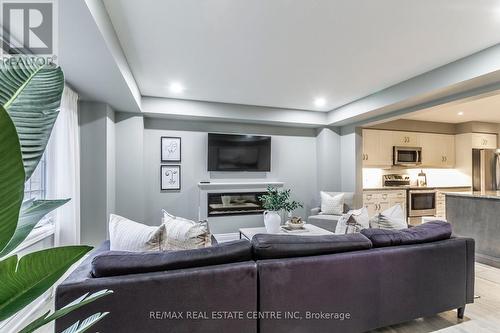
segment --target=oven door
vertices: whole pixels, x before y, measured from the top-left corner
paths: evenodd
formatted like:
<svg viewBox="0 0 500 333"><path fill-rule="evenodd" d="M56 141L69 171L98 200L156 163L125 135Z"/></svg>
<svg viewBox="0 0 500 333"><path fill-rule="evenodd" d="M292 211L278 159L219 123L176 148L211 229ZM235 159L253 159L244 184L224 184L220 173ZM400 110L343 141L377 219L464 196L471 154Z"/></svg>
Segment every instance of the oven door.
<svg viewBox="0 0 500 333"><path fill-rule="evenodd" d="M413 166L421 164L421 155L422 149L419 147L394 147L393 154L393 164L401 166Z"/></svg>
<svg viewBox="0 0 500 333"><path fill-rule="evenodd" d="M436 191L422 191L419 190L415 191L409 191L408 202L409 200L409 217L434 216L436 213Z"/></svg>

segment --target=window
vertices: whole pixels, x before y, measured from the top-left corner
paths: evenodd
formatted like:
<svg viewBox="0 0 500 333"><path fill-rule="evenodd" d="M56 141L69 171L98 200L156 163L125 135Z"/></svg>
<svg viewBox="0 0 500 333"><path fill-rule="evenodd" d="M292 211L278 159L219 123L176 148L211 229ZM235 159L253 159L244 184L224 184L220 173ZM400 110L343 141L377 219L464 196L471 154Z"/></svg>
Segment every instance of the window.
<svg viewBox="0 0 500 333"><path fill-rule="evenodd" d="M44 154L37 167L33 173L30 179L25 183L24 196L24 200L35 199L35 200L46 199L46 159Z"/></svg>

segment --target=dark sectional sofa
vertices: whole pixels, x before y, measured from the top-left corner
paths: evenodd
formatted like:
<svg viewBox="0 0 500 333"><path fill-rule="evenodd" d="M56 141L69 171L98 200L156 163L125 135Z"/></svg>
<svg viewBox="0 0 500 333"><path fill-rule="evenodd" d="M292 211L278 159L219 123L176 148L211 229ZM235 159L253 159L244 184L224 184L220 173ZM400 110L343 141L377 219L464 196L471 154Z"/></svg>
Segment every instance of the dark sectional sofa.
<svg viewBox="0 0 500 333"><path fill-rule="evenodd" d="M61 331L77 321L98 312L111 312L108 316L94 326L93 330L99 332L289 332L361 332L455 309L461 318L466 304L473 302L474 288L474 239L450 237L451 228L442 222L429 222L422 226L399 232L369 229L363 230L362 234L321 236L256 235L251 243L243 240L219 245L205 249L164 253L136 253L110 252L108 241L97 249L56 289L56 308L60 308L83 294L109 288L115 292L98 300L56 321L56 331Z"/></svg>

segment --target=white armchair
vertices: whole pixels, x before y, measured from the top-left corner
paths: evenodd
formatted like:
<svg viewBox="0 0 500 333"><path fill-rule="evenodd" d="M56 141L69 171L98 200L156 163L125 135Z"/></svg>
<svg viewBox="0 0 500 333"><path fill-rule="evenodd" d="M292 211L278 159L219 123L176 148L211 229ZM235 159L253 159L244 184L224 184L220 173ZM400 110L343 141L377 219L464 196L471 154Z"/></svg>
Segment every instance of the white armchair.
<svg viewBox="0 0 500 333"><path fill-rule="evenodd" d="M312 224L332 232L335 232L336 226L339 219L342 215L335 215L323 214L320 207L315 207L310 210L310 215L308 218L308 223ZM351 209L355 209L354 205L355 199L354 201L355 194L352 192L326 192L333 196L344 193L344 208L343 212L346 213Z"/></svg>

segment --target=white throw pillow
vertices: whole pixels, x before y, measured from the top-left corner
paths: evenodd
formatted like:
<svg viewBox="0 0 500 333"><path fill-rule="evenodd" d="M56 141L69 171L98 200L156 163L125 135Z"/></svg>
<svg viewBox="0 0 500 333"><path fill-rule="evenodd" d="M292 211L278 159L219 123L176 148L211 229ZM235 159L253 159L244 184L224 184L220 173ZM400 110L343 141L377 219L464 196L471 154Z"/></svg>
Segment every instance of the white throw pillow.
<svg viewBox="0 0 500 333"><path fill-rule="evenodd" d="M404 229L408 227L406 220L406 217L402 208L400 204L397 204L380 213L370 219L370 224L371 228L386 229Z"/></svg>
<svg viewBox="0 0 500 333"><path fill-rule="evenodd" d="M162 221L165 226L166 232L165 245L167 250L178 250L202 248L210 245L210 234L208 230L208 225L206 222L202 223L175 216L163 210L163 216Z"/></svg>
<svg viewBox="0 0 500 333"><path fill-rule="evenodd" d="M337 195L332 196L332 195L326 192L320 191L321 201L321 213L328 215L340 215L344 213L344 192Z"/></svg>
<svg viewBox="0 0 500 333"><path fill-rule="evenodd" d="M165 226L149 226L135 222L123 217L117 215L111 214L109 224L110 246L110 250L123 251L162 251L165 234Z"/></svg>
<svg viewBox="0 0 500 333"><path fill-rule="evenodd" d="M336 227L335 234L344 234L357 233L364 229L369 228L369 217L367 208L366 207L356 210L351 210L347 213L343 215L338 221Z"/></svg>

